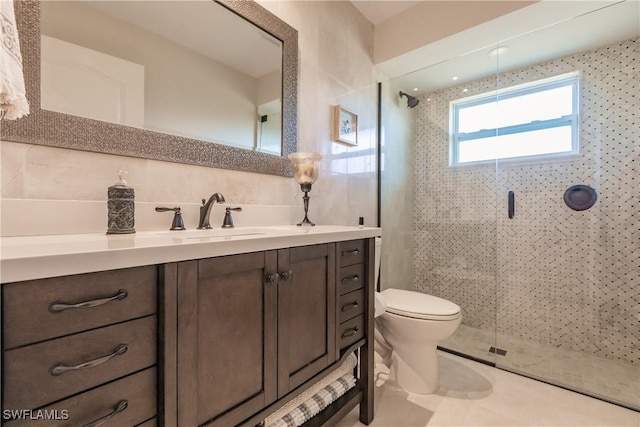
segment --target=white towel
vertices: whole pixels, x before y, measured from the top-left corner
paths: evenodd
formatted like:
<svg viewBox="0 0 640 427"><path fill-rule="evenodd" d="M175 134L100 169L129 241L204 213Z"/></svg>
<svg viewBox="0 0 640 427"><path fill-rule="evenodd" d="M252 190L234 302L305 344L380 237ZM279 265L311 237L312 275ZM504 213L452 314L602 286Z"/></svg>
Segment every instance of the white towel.
<svg viewBox="0 0 640 427"><path fill-rule="evenodd" d="M29 113L29 107L26 95L18 34L15 18L14 5L13 0L0 0L0 24L1 28L0 39L0 119L15 120L20 118Z"/></svg>

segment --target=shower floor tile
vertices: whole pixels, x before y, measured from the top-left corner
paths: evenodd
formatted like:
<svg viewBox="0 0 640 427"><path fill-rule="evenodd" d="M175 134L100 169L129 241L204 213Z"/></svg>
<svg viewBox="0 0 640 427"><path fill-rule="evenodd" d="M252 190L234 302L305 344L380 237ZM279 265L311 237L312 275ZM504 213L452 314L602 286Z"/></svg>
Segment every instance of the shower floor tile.
<svg viewBox="0 0 640 427"><path fill-rule="evenodd" d="M551 346L528 342L499 334L496 339L495 333L470 327L461 324L455 335L440 343L441 347L471 356L486 361L495 362L498 367L593 395L619 403L640 409L640 366L602 358L580 352L561 349ZM494 346L507 351L505 356L496 355L489 352L489 347Z"/></svg>
<svg viewBox="0 0 640 427"><path fill-rule="evenodd" d="M406 392L388 379L388 369L379 363L376 367L375 418L371 425L379 427L486 426L537 426L574 427L599 426L616 427L640 425L640 413L489 366L439 351L440 388L436 394L422 395ZM358 407L336 425L342 427L362 427L358 420Z"/></svg>

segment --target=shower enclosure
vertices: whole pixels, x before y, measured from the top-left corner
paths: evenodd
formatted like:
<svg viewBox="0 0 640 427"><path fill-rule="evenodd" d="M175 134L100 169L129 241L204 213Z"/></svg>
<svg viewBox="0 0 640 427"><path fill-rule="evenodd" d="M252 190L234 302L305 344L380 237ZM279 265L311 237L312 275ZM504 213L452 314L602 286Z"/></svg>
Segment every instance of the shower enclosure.
<svg viewBox="0 0 640 427"><path fill-rule="evenodd" d="M453 336L439 344L442 349L640 411L640 2L620 2L474 51L388 81L382 84L381 181L383 244L381 287L405 288L439 296L462 306L463 323ZM398 96L400 90L420 100L416 108L407 108L407 100Z"/></svg>

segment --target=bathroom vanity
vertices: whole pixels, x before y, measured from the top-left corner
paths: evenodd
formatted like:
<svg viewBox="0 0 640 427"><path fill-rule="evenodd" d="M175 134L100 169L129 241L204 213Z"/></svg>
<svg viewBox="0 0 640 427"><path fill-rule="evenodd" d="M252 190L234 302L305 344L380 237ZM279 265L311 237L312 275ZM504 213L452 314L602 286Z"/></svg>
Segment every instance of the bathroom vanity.
<svg viewBox="0 0 640 427"><path fill-rule="evenodd" d="M41 416L56 417L46 425L86 425L100 419L108 419L107 425L130 426L255 426L336 368L355 350L360 358L356 386L304 425L320 425L335 422L360 403L360 420L368 424L373 418L373 298L374 238L381 230L318 226L311 229L294 227L145 233L115 236L87 235L11 237L2 239L2 411L7 426L42 425ZM14 418L22 418L8 422L6 410L32 410Z"/></svg>

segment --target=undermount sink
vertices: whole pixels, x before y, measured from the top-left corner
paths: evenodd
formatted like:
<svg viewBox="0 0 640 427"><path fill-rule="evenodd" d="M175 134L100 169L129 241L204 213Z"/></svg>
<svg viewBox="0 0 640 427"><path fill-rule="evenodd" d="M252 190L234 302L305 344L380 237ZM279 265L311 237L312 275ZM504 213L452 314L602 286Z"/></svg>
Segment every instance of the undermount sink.
<svg viewBox="0 0 640 427"><path fill-rule="evenodd" d="M212 229L200 230L196 229L196 230L169 231L157 232L151 232L154 236L169 237L183 239L221 238L226 238L242 236L257 235L262 235L267 234L266 231L258 229Z"/></svg>
<svg viewBox="0 0 640 427"><path fill-rule="evenodd" d="M332 232L343 232L348 227L338 226L314 226L316 227L289 225L280 225L278 226L250 227L243 227L223 229L219 228L198 230L168 231L149 232L151 236L166 237L183 240L208 239L227 239L242 238L245 236L279 236L301 234L310 234Z"/></svg>

